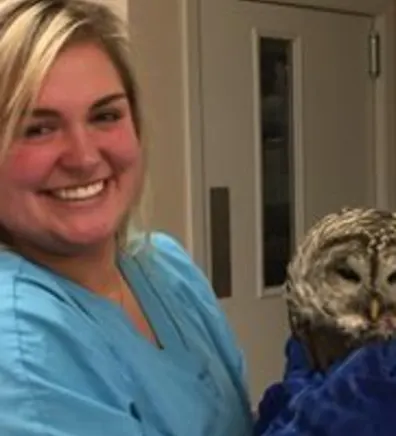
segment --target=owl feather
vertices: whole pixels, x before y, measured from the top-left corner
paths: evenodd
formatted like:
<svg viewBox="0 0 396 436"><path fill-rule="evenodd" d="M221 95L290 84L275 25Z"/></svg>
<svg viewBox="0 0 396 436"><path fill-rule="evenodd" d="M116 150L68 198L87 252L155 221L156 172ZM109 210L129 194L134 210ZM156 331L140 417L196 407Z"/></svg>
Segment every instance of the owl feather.
<svg viewBox="0 0 396 436"><path fill-rule="evenodd" d="M369 342L389 339L396 336L396 214L378 209L350 208L326 216L317 222L307 233L299 245L288 266L287 279L285 284L290 326L292 331L306 346L313 368L324 371L335 362L346 357L351 351Z"/></svg>

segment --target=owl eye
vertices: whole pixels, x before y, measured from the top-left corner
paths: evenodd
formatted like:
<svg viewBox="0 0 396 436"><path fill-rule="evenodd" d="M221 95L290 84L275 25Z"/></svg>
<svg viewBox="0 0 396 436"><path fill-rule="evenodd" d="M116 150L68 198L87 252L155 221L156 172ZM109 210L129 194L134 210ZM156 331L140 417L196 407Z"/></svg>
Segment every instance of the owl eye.
<svg viewBox="0 0 396 436"><path fill-rule="evenodd" d="M352 269L346 266L337 266L335 270L338 275L343 279L350 282L359 283L360 281L360 276Z"/></svg>
<svg viewBox="0 0 396 436"><path fill-rule="evenodd" d="M396 271L395 271L389 275L387 279L388 283L392 285L396 283Z"/></svg>

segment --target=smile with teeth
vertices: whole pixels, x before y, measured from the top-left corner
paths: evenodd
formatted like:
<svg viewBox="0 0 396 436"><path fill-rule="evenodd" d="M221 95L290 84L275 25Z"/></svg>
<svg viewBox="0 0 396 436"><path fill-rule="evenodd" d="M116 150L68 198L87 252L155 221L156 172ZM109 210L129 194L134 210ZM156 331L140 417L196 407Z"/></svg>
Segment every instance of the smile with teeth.
<svg viewBox="0 0 396 436"><path fill-rule="evenodd" d="M72 188L65 188L51 191L51 195L61 200L72 201L81 200L85 200L90 199L99 195L105 189L106 183L104 180L102 180L88 185Z"/></svg>

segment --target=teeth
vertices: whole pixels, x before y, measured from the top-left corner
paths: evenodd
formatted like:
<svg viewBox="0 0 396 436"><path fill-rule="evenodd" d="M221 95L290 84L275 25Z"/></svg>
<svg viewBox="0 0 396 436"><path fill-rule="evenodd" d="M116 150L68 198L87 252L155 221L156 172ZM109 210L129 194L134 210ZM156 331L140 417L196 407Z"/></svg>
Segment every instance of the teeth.
<svg viewBox="0 0 396 436"><path fill-rule="evenodd" d="M82 200L89 199L97 195L102 192L105 186L104 181L100 181L87 186L74 188L70 189L60 189L52 192L53 195L58 198L64 200Z"/></svg>

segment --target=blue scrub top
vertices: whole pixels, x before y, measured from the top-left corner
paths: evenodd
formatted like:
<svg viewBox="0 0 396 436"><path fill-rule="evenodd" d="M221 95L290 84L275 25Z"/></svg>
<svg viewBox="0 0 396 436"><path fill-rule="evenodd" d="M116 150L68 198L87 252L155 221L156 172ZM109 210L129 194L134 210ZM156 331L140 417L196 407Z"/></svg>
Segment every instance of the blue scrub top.
<svg viewBox="0 0 396 436"><path fill-rule="evenodd" d="M222 312L206 279L179 245L168 236L157 234L152 236L152 244L135 255L125 254L119 256L120 269L131 285L163 347L157 348L139 334L127 316L118 306L47 269L10 252L1 252L0 260L0 435L15 436L219 436L248 436L252 434L252 420L245 382L244 361Z"/></svg>

